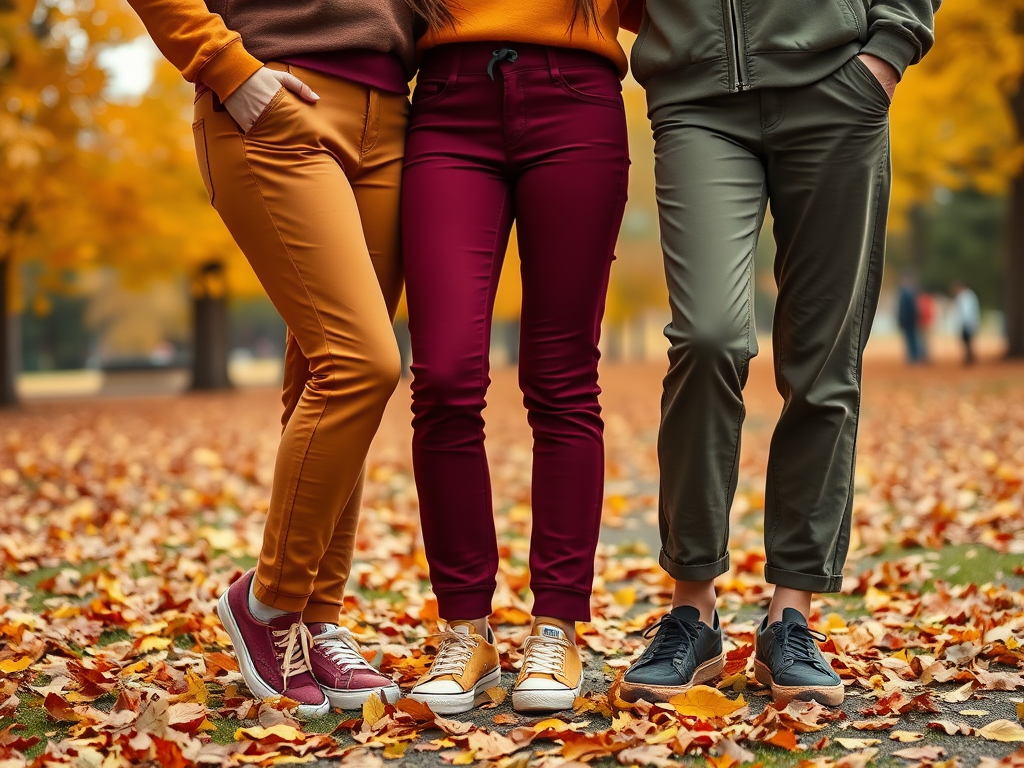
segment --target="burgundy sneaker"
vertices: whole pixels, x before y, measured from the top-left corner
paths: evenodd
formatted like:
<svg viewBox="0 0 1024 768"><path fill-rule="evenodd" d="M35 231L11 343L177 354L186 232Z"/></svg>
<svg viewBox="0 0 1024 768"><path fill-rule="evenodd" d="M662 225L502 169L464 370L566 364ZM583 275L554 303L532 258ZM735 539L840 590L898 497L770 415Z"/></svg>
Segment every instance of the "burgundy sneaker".
<svg viewBox="0 0 1024 768"><path fill-rule="evenodd" d="M243 678L254 696L261 699L285 696L299 703L294 715L303 718L317 717L328 713L331 706L313 675L310 666L311 634L298 613L289 613L275 618L268 624L257 620L249 610L248 597L255 572L251 570L222 593L218 602L217 613L232 642Z"/></svg>
<svg viewBox="0 0 1024 768"><path fill-rule="evenodd" d="M329 623L312 623L308 625L314 637L314 644L310 655L312 672L332 706L342 709L359 709L372 694L377 694L383 702L393 703L400 698L400 690L394 682L369 664L360 652L357 642L348 629Z"/></svg>

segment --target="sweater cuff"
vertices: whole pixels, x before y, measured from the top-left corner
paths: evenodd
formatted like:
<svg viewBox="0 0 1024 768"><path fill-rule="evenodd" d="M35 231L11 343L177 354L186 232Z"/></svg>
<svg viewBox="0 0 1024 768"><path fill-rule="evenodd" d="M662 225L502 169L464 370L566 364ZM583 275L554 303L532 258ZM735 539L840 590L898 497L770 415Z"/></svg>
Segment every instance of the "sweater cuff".
<svg viewBox="0 0 1024 768"><path fill-rule="evenodd" d="M264 65L246 51L240 39L236 39L223 48L202 67L197 76L197 81L203 83L214 91L222 102Z"/></svg>
<svg viewBox="0 0 1024 768"><path fill-rule="evenodd" d="M875 32L861 50L861 54L869 54L885 61L894 67L898 72L901 78L907 68L919 58L919 46L904 36L883 28Z"/></svg>

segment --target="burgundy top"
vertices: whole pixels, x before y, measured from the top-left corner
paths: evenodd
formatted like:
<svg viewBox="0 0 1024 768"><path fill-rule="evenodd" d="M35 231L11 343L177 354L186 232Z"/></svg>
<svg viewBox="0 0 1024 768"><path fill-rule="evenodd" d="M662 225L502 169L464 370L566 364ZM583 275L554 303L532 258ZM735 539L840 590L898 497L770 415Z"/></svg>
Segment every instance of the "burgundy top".
<svg viewBox="0 0 1024 768"><path fill-rule="evenodd" d="M399 58L392 54L366 50L343 50L338 52L305 54L285 57L279 60L285 63L315 71L319 73L344 79L389 93L404 95L409 93L404 66ZM197 96L204 94L210 87L198 82L196 88Z"/></svg>
<svg viewBox="0 0 1024 768"><path fill-rule="evenodd" d="M315 53L290 56L281 59L283 62L315 71L324 74L341 78L383 91L403 95L408 94L407 78L402 62L393 54L361 49L353 49L326 53Z"/></svg>

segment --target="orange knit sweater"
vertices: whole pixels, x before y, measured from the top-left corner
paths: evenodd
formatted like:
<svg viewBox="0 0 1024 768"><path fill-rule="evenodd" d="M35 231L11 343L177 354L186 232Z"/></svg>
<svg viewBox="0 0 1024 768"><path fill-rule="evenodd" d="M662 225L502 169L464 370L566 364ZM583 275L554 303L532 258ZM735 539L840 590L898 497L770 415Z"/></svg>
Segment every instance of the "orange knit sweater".
<svg viewBox="0 0 1024 768"><path fill-rule="evenodd" d="M430 31L417 42L419 52L444 44L479 41L506 41L582 49L602 55L614 62L621 76L625 76L628 65L626 55L616 39L620 26L637 32L643 7L643 0L597 0L599 25L586 29L581 20L570 30L575 0L537 0L529 2L522 0L459 0L451 6L456 22L455 28L447 27Z"/></svg>

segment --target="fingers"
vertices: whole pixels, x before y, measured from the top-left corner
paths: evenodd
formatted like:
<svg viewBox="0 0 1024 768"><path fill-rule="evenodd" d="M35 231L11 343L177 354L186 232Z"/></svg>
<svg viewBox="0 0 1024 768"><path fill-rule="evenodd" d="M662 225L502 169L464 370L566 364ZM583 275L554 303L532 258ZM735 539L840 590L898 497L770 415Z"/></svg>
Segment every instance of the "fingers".
<svg viewBox="0 0 1024 768"><path fill-rule="evenodd" d="M280 82L289 90L295 93L308 102L314 103L321 98L307 85L298 78L290 73L285 72L279 74Z"/></svg>

